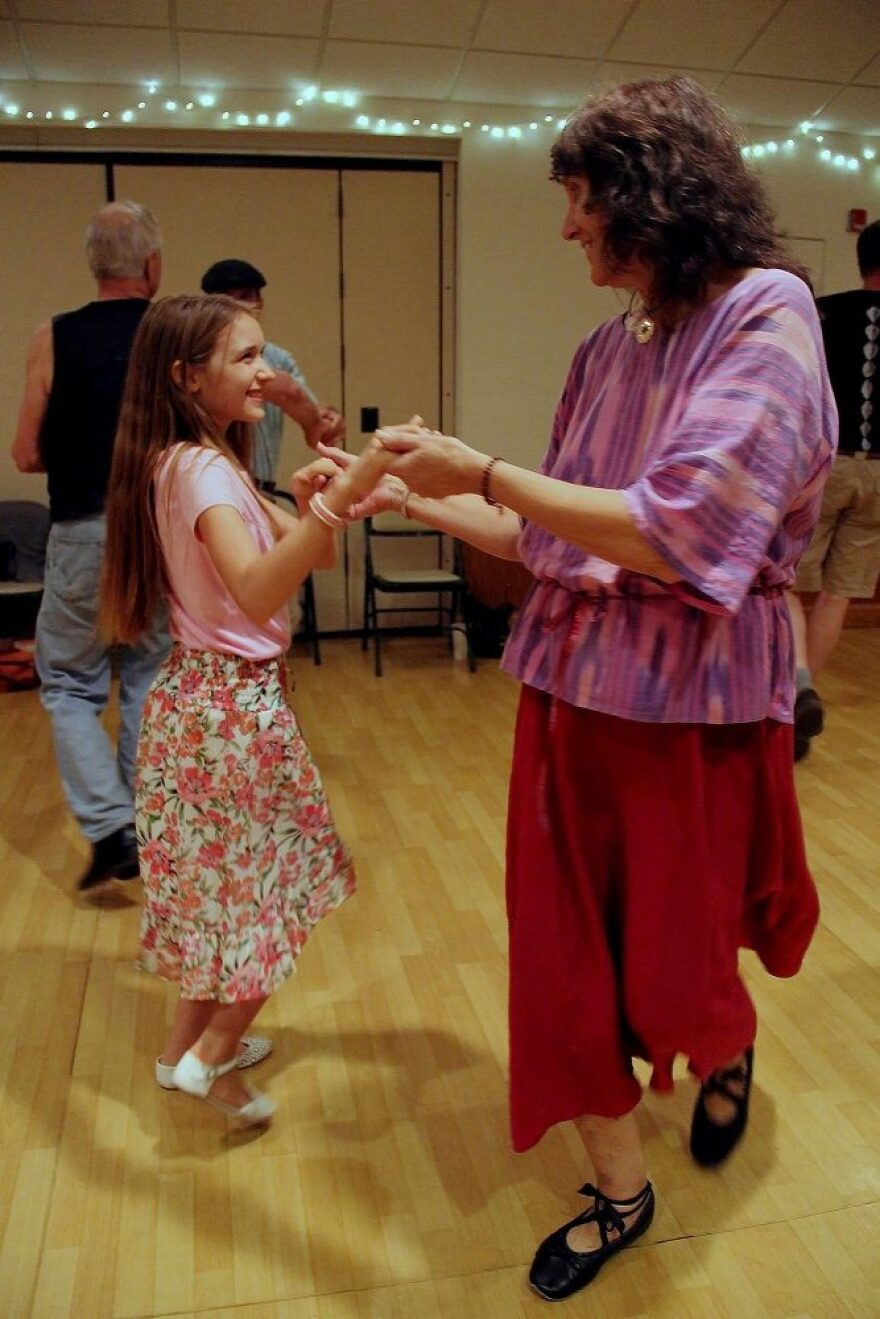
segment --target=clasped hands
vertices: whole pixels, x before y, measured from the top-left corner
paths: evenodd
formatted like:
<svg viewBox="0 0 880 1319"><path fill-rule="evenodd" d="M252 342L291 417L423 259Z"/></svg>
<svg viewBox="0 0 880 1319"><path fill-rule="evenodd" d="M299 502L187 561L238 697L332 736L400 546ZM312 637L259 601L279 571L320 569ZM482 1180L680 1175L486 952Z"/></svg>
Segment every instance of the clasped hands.
<svg viewBox="0 0 880 1319"><path fill-rule="evenodd" d="M332 482L334 492L344 493L345 519L352 522L387 511L400 511L408 493L437 498L449 495L478 491L486 457L454 438L428 428L419 416L404 424L380 428L358 456L322 443L316 446L321 456L294 472L290 488L302 515L306 512L310 498L317 492L327 492Z"/></svg>

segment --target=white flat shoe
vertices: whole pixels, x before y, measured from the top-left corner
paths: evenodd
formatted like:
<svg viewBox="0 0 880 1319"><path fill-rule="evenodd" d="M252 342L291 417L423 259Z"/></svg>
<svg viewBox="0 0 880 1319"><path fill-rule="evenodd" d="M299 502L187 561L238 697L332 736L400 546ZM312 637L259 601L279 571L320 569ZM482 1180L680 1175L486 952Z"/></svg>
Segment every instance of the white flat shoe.
<svg viewBox="0 0 880 1319"><path fill-rule="evenodd" d="M239 1108L211 1095L210 1090L217 1078L235 1069L237 1065L236 1057L218 1066L205 1064L191 1051L187 1051L173 1070L174 1087L202 1099L215 1109L244 1126L255 1126L267 1124L276 1110L276 1104L268 1097L245 1086L250 1100Z"/></svg>
<svg viewBox="0 0 880 1319"><path fill-rule="evenodd" d="M217 1078L233 1070L237 1065L236 1057L220 1065L210 1065L203 1062L189 1049L182 1057L172 1070L173 1087L205 1099Z"/></svg>
<svg viewBox="0 0 880 1319"><path fill-rule="evenodd" d="M240 1069L248 1068L262 1061L272 1053L274 1046L273 1041L266 1037L256 1036L242 1038L241 1044L245 1047L236 1059L236 1066ZM174 1073L176 1064L167 1064L157 1058L155 1066L155 1074L158 1085L167 1090L173 1090L178 1088L174 1081Z"/></svg>
<svg viewBox="0 0 880 1319"><path fill-rule="evenodd" d="M277 1105L271 1098L245 1084L245 1088L250 1097L249 1102L238 1108L209 1094L204 1097L206 1103L237 1123L245 1127L267 1125L276 1111Z"/></svg>

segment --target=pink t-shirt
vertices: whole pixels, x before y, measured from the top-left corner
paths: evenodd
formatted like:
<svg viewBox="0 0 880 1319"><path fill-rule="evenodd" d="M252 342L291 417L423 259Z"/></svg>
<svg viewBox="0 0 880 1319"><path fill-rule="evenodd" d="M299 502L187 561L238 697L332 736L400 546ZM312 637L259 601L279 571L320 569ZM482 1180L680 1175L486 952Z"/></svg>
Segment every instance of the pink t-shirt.
<svg viewBox="0 0 880 1319"><path fill-rule="evenodd" d="M216 570L196 528L198 517L211 507L228 504L238 511L262 553L274 545L272 529L255 493L234 465L218 451L182 442L171 447L157 469L154 482L158 532L170 588L171 635L186 648L229 653L256 660L270 659L284 652L290 644L289 614L285 607L264 624L253 623L238 606Z"/></svg>

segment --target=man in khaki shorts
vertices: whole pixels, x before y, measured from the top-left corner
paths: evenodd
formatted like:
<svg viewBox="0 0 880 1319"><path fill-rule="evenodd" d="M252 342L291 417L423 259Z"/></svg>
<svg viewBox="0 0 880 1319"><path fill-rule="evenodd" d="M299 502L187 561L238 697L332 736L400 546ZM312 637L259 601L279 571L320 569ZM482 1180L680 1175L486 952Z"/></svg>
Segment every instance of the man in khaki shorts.
<svg viewBox="0 0 880 1319"><path fill-rule="evenodd" d="M812 684L836 647L851 598L873 597L880 574L880 315L880 221L875 221L858 236L857 255L863 288L818 299L829 373L840 416L840 447L825 489L821 515L813 538L799 565L795 586L796 592L818 593L808 617L794 592L788 595L795 636L798 692L795 708L795 759L800 759L808 752L810 739L822 731L824 716L822 702Z"/></svg>

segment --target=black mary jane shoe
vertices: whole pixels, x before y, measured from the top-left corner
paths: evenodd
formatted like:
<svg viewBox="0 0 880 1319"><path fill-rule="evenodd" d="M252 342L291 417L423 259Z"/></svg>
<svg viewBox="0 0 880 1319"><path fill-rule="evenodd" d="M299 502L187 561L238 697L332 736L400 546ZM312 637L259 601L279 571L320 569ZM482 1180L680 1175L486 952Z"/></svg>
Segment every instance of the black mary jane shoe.
<svg viewBox="0 0 880 1319"><path fill-rule="evenodd" d="M655 1201L652 1184L647 1182L638 1194L628 1199L610 1199L588 1183L578 1193L595 1199L592 1208L575 1217L545 1239L537 1250L529 1274L529 1283L545 1300L562 1301L591 1283L606 1261L646 1232L653 1220ZM568 1245L567 1236L571 1228L594 1221L598 1224L602 1245L587 1253L574 1250ZM619 1234L611 1238L612 1231Z"/></svg>
<svg viewBox="0 0 880 1319"><path fill-rule="evenodd" d="M715 1167L728 1157L742 1137L747 1124L753 1069L753 1048L749 1047L744 1054L743 1061L730 1068L716 1071L703 1083L694 1109L690 1137L690 1151L695 1162L704 1167ZM706 1096L713 1093L721 1094L735 1105L736 1111L731 1121L722 1124L714 1121L709 1117L705 1102ZM731 1085L740 1085L743 1091L741 1095L732 1090Z"/></svg>

